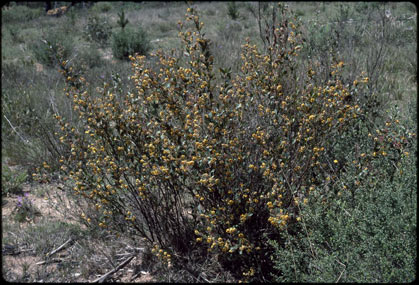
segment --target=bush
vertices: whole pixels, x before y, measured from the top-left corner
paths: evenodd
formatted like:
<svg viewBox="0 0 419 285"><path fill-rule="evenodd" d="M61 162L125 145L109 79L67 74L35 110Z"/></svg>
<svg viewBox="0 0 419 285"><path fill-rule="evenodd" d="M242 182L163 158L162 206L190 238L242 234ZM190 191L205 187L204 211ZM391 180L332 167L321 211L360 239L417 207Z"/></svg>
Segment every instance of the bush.
<svg viewBox="0 0 419 285"><path fill-rule="evenodd" d="M79 52L75 65L80 66L85 66L89 68L91 68L100 67L103 63L102 55L97 47L93 45L93 46L84 49Z"/></svg>
<svg viewBox="0 0 419 285"><path fill-rule="evenodd" d="M10 194L18 194L22 192L21 185L25 182L27 178L27 174L24 172L20 172L16 173L11 170L7 165L2 165L2 179L1 183L2 189L2 198L3 196L7 196Z"/></svg>
<svg viewBox="0 0 419 285"><path fill-rule="evenodd" d="M50 30L43 34L43 38L36 42L31 45L30 48L34 55L37 60L41 63L48 66L53 66L57 64L58 57L58 53L61 52L64 58L69 58L73 51L74 45L72 38L58 29L53 29L55 30Z"/></svg>
<svg viewBox="0 0 419 285"><path fill-rule="evenodd" d="M106 46L111 36L111 32L112 28L110 24L105 20L107 19L102 18L97 15L93 15L89 16L88 21L85 28L85 37L89 40L97 43L103 46Z"/></svg>
<svg viewBox="0 0 419 285"><path fill-rule="evenodd" d="M145 31L140 27L135 30L129 27L125 27L127 28L122 29L118 32L114 33L112 37L112 51L115 58L122 59L128 59L129 56L138 53L143 55L147 53L150 48L150 44L149 40Z"/></svg>
<svg viewBox="0 0 419 285"><path fill-rule="evenodd" d="M68 83L67 93L72 99L79 114L82 125L75 127L56 114L61 130L57 135L68 150L61 158L61 170L70 191L85 198L99 216L96 225L112 232L134 233L143 237L157 258L175 268L186 268L190 262L205 263L208 259L215 260L237 279L244 281L273 281L273 274L279 276L284 273L271 258L272 247L267 242L274 239L280 248L287 246L286 234L297 235L302 229L301 205L314 200L328 199L328 192L321 192L341 180L351 163L345 155L347 138L360 118L366 119L362 107L370 100L364 87L369 79L362 75L354 82L343 82L340 74L344 64L340 61L332 63L329 81L316 80L314 70L301 67L297 60L303 44L297 24L287 19L287 10L280 6L281 17L277 27L267 35L267 49L260 51L248 41L242 47L240 72L233 77L227 68L214 71L210 43L202 31L203 25L193 7L187 9L186 23L180 23L183 50L168 55L161 51L151 54L149 60L139 54L131 58L134 74L132 78L136 90L122 95L109 83L94 94L83 78L74 75L67 62L62 62L63 73ZM127 57L137 51L126 43L141 38L126 28L114 36L114 55L120 58ZM362 175L363 169L356 168L355 173ZM93 219L82 213L83 217L93 223ZM375 140L369 139L368 146L374 145ZM192 272L199 280L200 272ZM383 148L379 150L390 153L390 149ZM397 155L397 151L391 151L391 155Z"/></svg>
<svg viewBox="0 0 419 285"><path fill-rule="evenodd" d="M348 152L348 159L353 161L353 165L348 165L346 173L327 189L327 194L320 195L303 206L300 213L305 229L294 236L285 234L286 246L282 248L275 242L270 242L276 247L274 258L277 269L283 273L275 278L277 282L377 282L402 283L412 281L416 276L416 237L417 211L416 158L413 154L417 145L408 131L405 140L395 141L393 136L386 136L392 139L386 147L381 146L381 151L374 152L374 149L361 149L358 155ZM402 125L392 124L393 131L402 130ZM396 159L395 155L403 144L402 156ZM363 140L352 141L358 144ZM373 136L378 139L381 135Z"/></svg>
<svg viewBox="0 0 419 285"><path fill-rule="evenodd" d="M238 7L237 7L235 2L228 2L227 5L227 10L228 14L232 20L234 20L238 19L239 16Z"/></svg>

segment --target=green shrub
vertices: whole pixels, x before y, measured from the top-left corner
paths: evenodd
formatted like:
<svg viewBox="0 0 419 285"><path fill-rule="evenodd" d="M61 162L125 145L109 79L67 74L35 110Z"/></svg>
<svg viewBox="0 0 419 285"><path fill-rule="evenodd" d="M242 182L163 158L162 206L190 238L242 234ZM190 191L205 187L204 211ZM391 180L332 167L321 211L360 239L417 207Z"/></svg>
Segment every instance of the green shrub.
<svg viewBox="0 0 419 285"><path fill-rule="evenodd" d="M2 149L11 162L31 169L46 160L53 165L50 161L59 149L51 135L54 131L55 125L51 117L52 113L57 112L67 117L71 117L72 107L63 94L64 81L60 74L54 70L50 70L46 68L41 72L37 71L36 66L30 61L20 60L17 62L3 63L2 86L3 89L2 94Z"/></svg>
<svg viewBox="0 0 419 285"><path fill-rule="evenodd" d="M73 39L58 29L52 29L43 34L43 38L29 46L36 59L41 63L48 66L53 66L57 64L58 57L58 53L61 52L64 58L69 58L73 51L74 47Z"/></svg>
<svg viewBox="0 0 419 285"><path fill-rule="evenodd" d="M92 68L99 67L102 65L103 61L102 56L100 52L97 47L93 46L88 48L81 50L76 61L76 65L80 66L83 65L87 66L88 68Z"/></svg>
<svg viewBox="0 0 419 285"><path fill-rule="evenodd" d="M121 28L123 30L129 22L129 21L130 20L126 19L125 14L123 8L120 13L118 13L119 18L117 22L117 23Z"/></svg>
<svg viewBox="0 0 419 285"><path fill-rule="evenodd" d="M23 37L20 34L20 30L15 27L11 26L13 27L9 27L8 30L11 37L11 40L16 43L23 43L24 41Z"/></svg>
<svg viewBox="0 0 419 285"><path fill-rule="evenodd" d="M112 37L112 48L113 56L119 59L128 59L129 56L138 53L143 55L147 53L150 48L150 43L146 33L140 26L136 30L130 27L126 27L126 28L114 33Z"/></svg>
<svg viewBox="0 0 419 285"><path fill-rule="evenodd" d="M231 19L234 20L238 19L239 15L238 7L235 2L228 2L227 5L227 12Z"/></svg>
<svg viewBox="0 0 419 285"><path fill-rule="evenodd" d="M348 159L353 161L352 165L348 165L345 174L327 189L322 189L326 194L320 195L303 206L300 213L304 227L297 235L284 234L286 245L280 248L276 241L271 242L275 248L274 258L277 269L283 273L275 277L277 282L353 282L367 283L371 282L398 283L411 282L416 276L417 244L416 246L417 202L416 168L417 160L413 153L417 146L412 133L406 131L406 137L399 140L393 135L404 129L403 125L394 124L390 127L394 132L386 137L392 140L380 146L381 151L365 148L359 143L367 140L357 140L352 142L362 146L358 153L348 152ZM380 140L381 134L374 134L374 138ZM396 157L399 150L402 156Z"/></svg>
<svg viewBox="0 0 419 285"><path fill-rule="evenodd" d="M93 41L103 46L106 46L111 36L111 32L112 28L105 18L100 17L94 14L88 17L88 21L85 27L84 35L88 40Z"/></svg>
<svg viewBox="0 0 419 285"><path fill-rule="evenodd" d="M24 172L20 172L16 173L11 170L7 165L2 165L2 180L1 184L2 188L2 196L7 196L10 194L18 194L22 192L22 187L21 189L22 184L26 181L28 175Z"/></svg>

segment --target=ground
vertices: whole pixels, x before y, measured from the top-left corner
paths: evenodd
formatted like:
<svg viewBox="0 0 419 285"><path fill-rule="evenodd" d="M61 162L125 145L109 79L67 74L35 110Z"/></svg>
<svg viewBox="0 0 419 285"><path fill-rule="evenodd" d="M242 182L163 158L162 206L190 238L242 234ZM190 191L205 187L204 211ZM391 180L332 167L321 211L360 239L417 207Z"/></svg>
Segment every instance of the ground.
<svg viewBox="0 0 419 285"><path fill-rule="evenodd" d="M79 264L65 271L72 282L90 282L101 277L115 267L128 258L133 251L131 246L121 238L113 243L119 245L112 249L103 244L97 239L89 238L88 243L83 240L76 240L50 257L51 262L44 262L48 259L38 250L43 246L39 244L28 245L31 229L44 226L49 223L61 222L77 224L82 229L87 227L71 219L72 210L68 199L58 199L62 192L58 183L46 184L25 183L21 187L21 194L2 198L2 216L3 240L2 244L3 252L3 264L2 268L3 278L9 281L27 281L44 282L59 281L60 265L78 259ZM107 281L124 282L151 282L155 281L150 272L144 269L142 254L139 250L134 259L124 267L111 276ZM19 196L26 195L33 205L40 213L31 219L21 223L15 222L13 218L16 212L16 206ZM54 244L49 253L64 243L60 242ZM94 272L97 266L101 268L103 272ZM82 255L86 260L79 259ZM41 186L44 191L39 191ZM89 250L85 249L88 244Z"/></svg>

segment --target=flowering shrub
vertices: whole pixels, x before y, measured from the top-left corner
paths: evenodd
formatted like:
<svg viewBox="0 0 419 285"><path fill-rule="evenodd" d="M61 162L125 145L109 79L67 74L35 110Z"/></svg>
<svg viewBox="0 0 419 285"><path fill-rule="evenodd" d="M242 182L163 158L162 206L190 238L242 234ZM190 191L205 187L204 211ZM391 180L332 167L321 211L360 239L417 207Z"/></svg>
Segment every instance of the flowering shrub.
<svg viewBox="0 0 419 285"><path fill-rule="evenodd" d="M325 184L334 183L346 167L344 153L335 151L336 145L363 114L356 97L363 84L369 81L364 75L351 84L343 83L339 74L344 64L338 61L332 68L331 79L326 82L315 81L315 71L311 68L299 75L298 55L303 46L297 24L287 20L285 8L280 23L267 35L268 49L260 52L249 40L243 46L240 72L234 77L225 69L214 71L209 39L203 33L203 24L193 8L188 8L185 23L179 23L179 35L184 45L182 52L163 53L159 51L150 55L149 59L142 55L130 56L134 72L132 79L136 90L120 95L107 83L95 94L83 77L77 76L65 60L60 65L68 83L67 95L73 100L74 108L79 113L81 125L74 126L56 114L61 129L60 140L68 149L60 159L62 174L74 193L85 197L98 212L97 225L112 231L133 231L147 241L155 254L170 265L183 265L193 254L202 258L213 256L237 278L244 281L259 280L271 280L274 267L270 255L269 239L281 240L281 233L287 230L300 231L299 206L308 202ZM83 218L93 224L94 219L82 213Z"/></svg>

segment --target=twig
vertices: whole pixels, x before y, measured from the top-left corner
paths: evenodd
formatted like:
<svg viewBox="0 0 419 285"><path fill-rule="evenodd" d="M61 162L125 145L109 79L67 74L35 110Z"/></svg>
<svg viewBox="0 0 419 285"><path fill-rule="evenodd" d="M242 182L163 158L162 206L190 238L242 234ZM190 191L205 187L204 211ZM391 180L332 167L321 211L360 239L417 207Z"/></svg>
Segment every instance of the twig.
<svg viewBox="0 0 419 285"><path fill-rule="evenodd" d="M51 256L61 250L69 243L72 241L72 238L69 238L67 241L56 249L52 251L51 252L46 254L47 257Z"/></svg>
<svg viewBox="0 0 419 285"><path fill-rule="evenodd" d="M200 278L206 282L209 283L211 283L208 279L204 278L201 274L197 277Z"/></svg>
<svg viewBox="0 0 419 285"><path fill-rule="evenodd" d="M63 259L59 258L54 258L54 259L38 262L35 264L37 265L41 265L53 263L55 262L58 263L63 261Z"/></svg>
<svg viewBox="0 0 419 285"><path fill-rule="evenodd" d="M336 283L338 283L340 279L341 278L343 273L344 273L346 269L344 268L342 272L340 274L338 278L335 282Z"/></svg>
<svg viewBox="0 0 419 285"><path fill-rule="evenodd" d="M140 271L138 272L130 278L130 281L132 281L139 277L139 276L148 274L149 273L144 271Z"/></svg>
<svg viewBox="0 0 419 285"><path fill-rule="evenodd" d="M14 233L9 231L8 233L11 234L17 238L17 235Z"/></svg>
<svg viewBox="0 0 419 285"><path fill-rule="evenodd" d="M4 117L7 121L11 127L12 129L25 144L28 144L29 142L29 141L25 139L19 134L15 128L11 123L8 118L4 115L3 115Z"/></svg>
<svg viewBox="0 0 419 285"><path fill-rule="evenodd" d="M344 267L344 268L340 274L338 278L335 282L336 283L338 283L341 278L343 273L344 273L346 269L346 265L342 263L338 260L336 259L337 262Z"/></svg>
<svg viewBox="0 0 419 285"><path fill-rule="evenodd" d="M92 283L101 283L105 281L108 277L118 271L122 268L126 266L135 256L133 255L124 261L115 268L99 278L91 282Z"/></svg>

